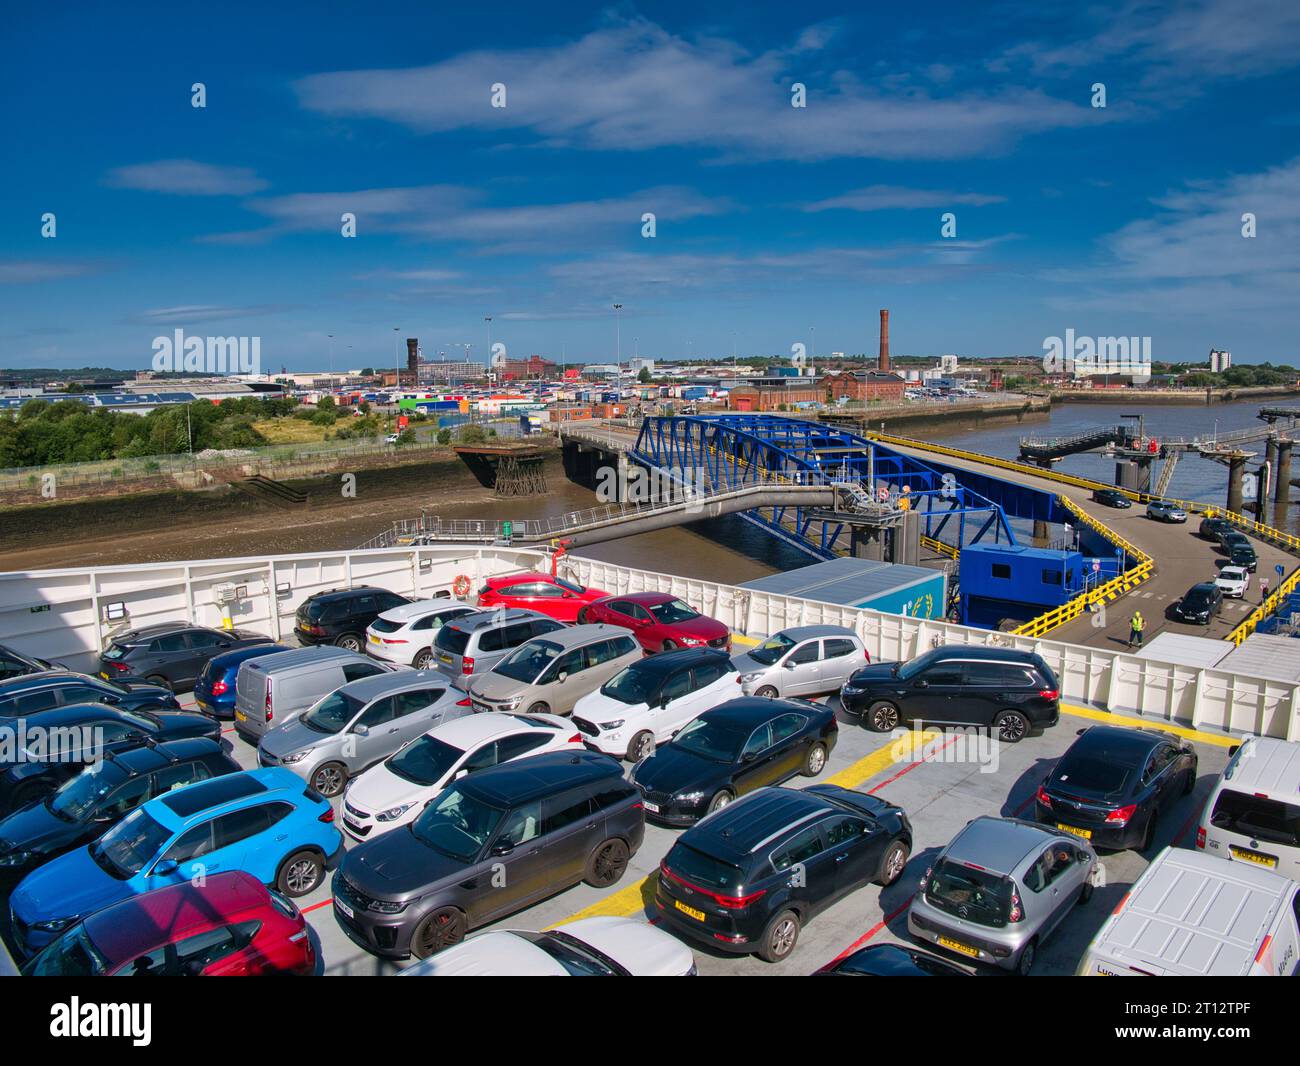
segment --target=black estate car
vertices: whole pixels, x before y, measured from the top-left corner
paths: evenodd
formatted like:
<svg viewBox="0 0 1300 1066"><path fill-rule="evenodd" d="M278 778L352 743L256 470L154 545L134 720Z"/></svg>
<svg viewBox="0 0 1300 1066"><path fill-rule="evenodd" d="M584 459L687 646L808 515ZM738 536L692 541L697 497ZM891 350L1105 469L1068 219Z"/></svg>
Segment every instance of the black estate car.
<svg viewBox="0 0 1300 1066"><path fill-rule="evenodd" d="M1036 820L1085 839L1095 848L1147 850L1152 844L1158 817L1194 790L1199 760L1192 746L1159 732L1109 726L1095 726L1082 730L1039 789L1036 798Z"/></svg>
<svg viewBox="0 0 1300 1066"><path fill-rule="evenodd" d="M15 878L59 855L91 842L145 801L179 787L242 770L215 739L200 737L159 743L148 742L143 746L109 754L105 758L86 767L55 790L0 820L0 875Z"/></svg>
<svg viewBox="0 0 1300 1066"><path fill-rule="evenodd" d="M1059 686L1053 671L1039 655L1027 651L978 646L945 645L905 662L871 664L853 673L840 692L843 709L874 731L890 731L902 723L992 727L1003 742L1016 743L1032 730L1055 725L1059 719Z"/></svg>
<svg viewBox="0 0 1300 1066"><path fill-rule="evenodd" d="M623 779L621 763L606 755L576 750L549 753L503 763L459 780L430 801L415 822L366 841L349 850L332 883L333 907L337 923L354 942L376 955L389 958L424 957L460 941L469 930L497 920L584 880L597 888L612 885L622 877L644 836L644 813L639 792Z"/></svg>
<svg viewBox="0 0 1300 1066"><path fill-rule="evenodd" d="M183 623L161 623L113 635L99 659L99 676L111 680L122 675L141 677L154 684L173 690L191 688L208 660L224 652L253 645L271 643L271 637L255 632L237 629L226 631Z"/></svg>
<svg viewBox="0 0 1300 1066"><path fill-rule="evenodd" d="M911 825L902 809L882 799L832 785L816 785L803 790L765 788L740 799L683 833L660 864L655 901L659 914L668 925L721 951L758 954L769 963L786 959L794 949L802 926L843 896L871 882L884 886L895 883L904 871L913 841Z"/></svg>
<svg viewBox="0 0 1300 1066"><path fill-rule="evenodd" d="M1203 517L1199 525L1197 536L1217 543L1224 532L1232 531L1235 527L1226 519L1219 517Z"/></svg>
<svg viewBox="0 0 1300 1066"><path fill-rule="evenodd" d="M180 709L173 692L147 682L131 681L114 682L68 670L51 670L27 675L0 683L0 719L24 717L68 705L96 702L127 710Z"/></svg>
<svg viewBox="0 0 1300 1066"><path fill-rule="evenodd" d="M825 705L797 699L775 699L751 696L733 699L701 714L634 768L629 779L641 791L648 819L671 825L687 825L761 787L779 784L799 773L812 778L821 773L839 735L834 711Z"/></svg>
<svg viewBox="0 0 1300 1066"><path fill-rule="evenodd" d="M302 645L334 644L351 651L365 652L367 628L381 613L411 601L405 597L377 587L358 586L318 593L305 600L296 611L295 634Z"/></svg>
<svg viewBox="0 0 1300 1066"><path fill-rule="evenodd" d="M46 660L22 653L6 645L0 645L0 682L42 671L66 669L60 665Z"/></svg>
<svg viewBox="0 0 1300 1066"><path fill-rule="evenodd" d="M34 718L0 721L0 816L42 797L92 763L114 753L154 742L200 737L219 741L220 725L214 719L198 713L175 710L154 711L128 710L96 703L85 703L48 710Z"/></svg>
<svg viewBox="0 0 1300 1066"><path fill-rule="evenodd" d="M1101 489L1094 492L1093 497L1094 501L1113 508L1122 509L1132 508L1132 500L1122 492L1117 489Z"/></svg>
<svg viewBox="0 0 1300 1066"><path fill-rule="evenodd" d="M1242 566L1252 573L1256 570L1258 562L1257 554L1253 545L1246 535L1234 529L1223 532L1220 537L1220 543L1232 565Z"/></svg>
<svg viewBox="0 0 1300 1066"><path fill-rule="evenodd" d="M1176 620L1194 624L1209 625L1220 613L1223 600L1223 590L1213 582L1203 582L1192 586L1179 601L1170 607L1170 616Z"/></svg>

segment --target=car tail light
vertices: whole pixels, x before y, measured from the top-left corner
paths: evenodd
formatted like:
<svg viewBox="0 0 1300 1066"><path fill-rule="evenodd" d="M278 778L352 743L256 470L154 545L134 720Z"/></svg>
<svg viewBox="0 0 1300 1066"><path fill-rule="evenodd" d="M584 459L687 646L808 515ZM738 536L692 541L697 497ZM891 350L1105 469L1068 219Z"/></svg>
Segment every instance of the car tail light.
<svg viewBox="0 0 1300 1066"><path fill-rule="evenodd" d="M318 817L318 821L325 823L330 823L334 821L335 815L334 809L331 805Z"/></svg>
<svg viewBox="0 0 1300 1066"><path fill-rule="evenodd" d="M1059 697L1059 689L1055 688L1045 688L1040 690L1038 694L1040 698L1051 700L1057 700Z"/></svg>
<svg viewBox="0 0 1300 1066"><path fill-rule="evenodd" d="M325 632L324 628L318 625L310 624L304 627L306 632L312 635L319 636L323 636Z"/></svg>
<svg viewBox="0 0 1300 1066"><path fill-rule="evenodd" d="M576 733L568 739L567 743L572 744L579 744L583 743L582 737L582 733Z"/></svg>
<svg viewBox="0 0 1300 1066"><path fill-rule="evenodd" d="M475 660L471 657L462 657L462 673L468 675L473 673Z"/></svg>
<svg viewBox="0 0 1300 1066"><path fill-rule="evenodd" d="M272 682L269 677L266 682L264 705L265 713L265 721L269 723L273 718L272 695Z"/></svg>
<svg viewBox="0 0 1300 1066"><path fill-rule="evenodd" d="M211 693L214 695L222 695L228 691L228 686L224 680L219 680L211 686Z"/></svg>
<svg viewBox="0 0 1300 1066"><path fill-rule="evenodd" d="M110 662L108 665L113 669L119 672L126 672L130 669L127 664L120 662Z"/></svg>
<svg viewBox="0 0 1300 1066"><path fill-rule="evenodd" d="M382 642L387 645L397 645L401 644L403 645L408 643L408 641L404 639L397 639L381 638Z"/></svg>
<svg viewBox="0 0 1300 1066"><path fill-rule="evenodd" d="M468 696L457 701L456 706L460 707L464 707L471 706L472 702Z"/></svg>
<svg viewBox="0 0 1300 1066"><path fill-rule="evenodd" d="M1207 836L1205 828L1201 827L1198 827L1196 837L1196 848L1204 850L1206 846Z"/></svg>
<svg viewBox="0 0 1300 1066"><path fill-rule="evenodd" d="M1020 898L1017 892L1013 890L1011 898L1011 907L1008 916L1008 920L1013 923L1017 923L1023 920L1024 916L1024 912Z"/></svg>
<svg viewBox="0 0 1300 1066"><path fill-rule="evenodd" d="M1047 794L1044 786L1040 786L1036 795L1036 801L1050 810L1052 807L1051 797Z"/></svg>
<svg viewBox="0 0 1300 1066"><path fill-rule="evenodd" d="M718 905L727 909L743 909L766 894L766 890L759 890L743 896L736 896L714 892L693 883L679 876L669 869L664 863L660 867L661 874L678 883L698 893L711 899Z"/></svg>
<svg viewBox="0 0 1300 1066"><path fill-rule="evenodd" d="M1122 826L1126 825L1136 812L1137 808L1135 804L1123 807L1109 813L1105 820L1108 825L1117 825Z"/></svg>

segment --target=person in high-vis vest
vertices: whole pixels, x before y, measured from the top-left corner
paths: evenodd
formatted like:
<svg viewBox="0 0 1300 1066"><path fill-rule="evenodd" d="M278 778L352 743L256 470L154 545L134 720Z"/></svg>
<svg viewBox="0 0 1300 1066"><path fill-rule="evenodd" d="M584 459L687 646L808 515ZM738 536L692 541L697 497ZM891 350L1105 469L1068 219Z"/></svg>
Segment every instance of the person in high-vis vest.
<svg viewBox="0 0 1300 1066"><path fill-rule="evenodd" d="M1145 621L1140 610L1135 611L1131 619L1131 633L1129 642L1129 646L1142 646Z"/></svg>

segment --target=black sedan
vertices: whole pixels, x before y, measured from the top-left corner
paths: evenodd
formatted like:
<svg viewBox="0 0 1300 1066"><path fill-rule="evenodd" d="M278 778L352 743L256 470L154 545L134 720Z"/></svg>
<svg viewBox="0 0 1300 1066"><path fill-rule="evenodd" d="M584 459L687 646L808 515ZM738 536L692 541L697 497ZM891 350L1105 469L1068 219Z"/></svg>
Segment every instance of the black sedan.
<svg viewBox="0 0 1300 1066"><path fill-rule="evenodd" d="M876 976L887 977L910 976L973 976L970 972L946 960L908 945L887 943L868 946L833 962L817 972L817 976Z"/></svg>
<svg viewBox="0 0 1300 1066"><path fill-rule="evenodd" d="M641 792L648 819L671 825L689 825L752 790L781 783L798 774L814 778L823 770L839 736L835 715L827 706L801 700L743 696L706 711L634 767L630 780Z"/></svg>
<svg viewBox="0 0 1300 1066"><path fill-rule="evenodd" d="M1156 731L1108 726L1096 726L1082 730L1036 793L1036 820L1087 840L1094 848L1147 850L1153 844L1158 817L1192 792L1197 778L1198 759L1193 747Z"/></svg>
<svg viewBox="0 0 1300 1066"><path fill-rule="evenodd" d="M191 688L209 659L225 652L258 644L270 644L273 638L256 632L237 629L226 631L184 623L161 623L114 635L100 657L99 670L101 678L112 679L128 675L143 678L152 683L173 690Z"/></svg>
<svg viewBox="0 0 1300 1066"><path fill-rule="evenodd" d="M194 712L126 710L95 703L59 707L28 719L0 721L0 816L43 797L87 766L111 754L155 742L202 736L219 741L221 726L215 719Z"/></svg>
<svg viewBox="0 0 1300 1066"><path fill-rule="evenodd" d="M69 670L51 670L30 674L0 683L0 719L25 717L72 704L101 703L124 710L180 709L172 692L158 686L136 681L111 682Z"/></svg>
<svg viewBox="0 0 1300 1066"><path fill-rule="evenodd" d="M1170 616L1175 620L1191 624L1208 625L1220 614L1223 600L1223 590L1213 582L1203 582L1193 586L1180 600L1170 608Z"/></svg>
<svg viewBox="0 0 1300 1066"><path fill-rule="evenodd" d="M1093 496L1094 501L1113 508L1122 509L1131 508L1133 504L1130 498L1116 489L1102 489L1096 491Z"/></svg>

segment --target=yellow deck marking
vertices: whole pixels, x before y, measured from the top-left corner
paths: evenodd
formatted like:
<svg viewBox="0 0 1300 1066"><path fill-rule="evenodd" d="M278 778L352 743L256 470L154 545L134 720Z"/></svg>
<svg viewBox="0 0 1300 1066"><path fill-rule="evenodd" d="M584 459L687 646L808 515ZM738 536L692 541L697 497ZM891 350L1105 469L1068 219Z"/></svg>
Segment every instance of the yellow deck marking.
<svg viewBox="0 0 1300 1066"><path fill-rule="evenodd" d="M1241 743L1241 739L1202 731L1165 722L1139 718L1077 705L1061 703L1061 711L1066 714L1112 725L1136 728L1142 727L1155 729L1193 741L1226 748Z"/></svg>

